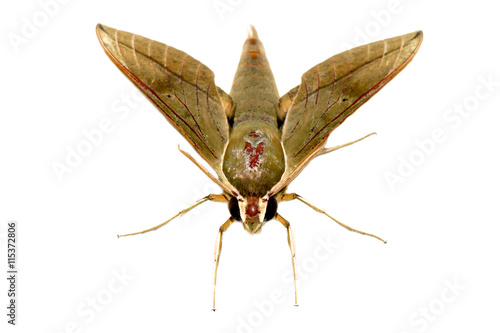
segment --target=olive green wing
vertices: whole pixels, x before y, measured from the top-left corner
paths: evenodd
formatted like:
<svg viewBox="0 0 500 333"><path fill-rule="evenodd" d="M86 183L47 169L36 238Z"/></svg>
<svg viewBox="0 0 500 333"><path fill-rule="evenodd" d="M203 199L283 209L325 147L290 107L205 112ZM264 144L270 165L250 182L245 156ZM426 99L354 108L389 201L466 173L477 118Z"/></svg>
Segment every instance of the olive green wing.
<svg viewBox="0 0 500 333"><path fill-rule="evenodd" d="M292 181L297 175L323 148L330 133L402 70L412 59L416 53L422 41L423 36L422 31L416 32L358 47L334 56L319 64L303 74L300 85L281 97L280 102L280 116L284 118L282 129L282 142L286 157L286 167L285 174L277 185L273 189L271 194L276 193Z"/></svg>
<svg viewBox="0 0 500 333"><path fill-rule="evenodd" d="M230 113L232 106L231 97L215 85L213 72L209 68L185 53L167 45L133 34L108 27L99 24L96 29L98 38L106 53L117 66L158 108L169 121L191 144L195 149L214 169L220 177L222 160L224 149L229 137L229 126L226 112Z"/></svg>

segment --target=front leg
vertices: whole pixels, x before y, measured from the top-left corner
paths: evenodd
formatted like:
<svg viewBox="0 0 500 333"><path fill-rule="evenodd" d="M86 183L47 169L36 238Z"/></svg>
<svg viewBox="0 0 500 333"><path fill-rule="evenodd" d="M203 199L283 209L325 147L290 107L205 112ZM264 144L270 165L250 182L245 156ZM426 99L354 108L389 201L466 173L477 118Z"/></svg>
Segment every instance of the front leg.
<svg viewBox="0 0 500 333"><path fill-rule="evenodd" d="M306 199L295 193L287 193L280 197L279 203L280 202L286 201L290 201L296 199L297 199L310 207L316 211L325 215L343 227L349 230L357 233L375 238L385 243L387 243L386 241L379 237L375 235L358 230L351 227L339 221L330 215L324 210L314 205L308 201Z"/></svg>
<svg viewBox="0 0 500 333"><path fill-rule="evenodd" d="M214 311L216 310L215 305L215 294L217 275L217 271L219 263L220 253L221 253L222 241L223 232L227 230L227 228L236 220L232 217L230 217L225 223L220 226L215 245L214 258L214 266L213 287L213 305L212 310Z"/></svg>
<svg viewBox="0 0 500 333"><path fill-rule="evenodd" d="M295 241L291 227L289 222L282 217L282 216L277 213L276 214L274 218L275 219L281 223L287 230L287 238L291 253L292 261L293 272L294 282L295 298L295 302L294 306L298 306L297 299L297 294L296 273L295 251Z"/></svg>

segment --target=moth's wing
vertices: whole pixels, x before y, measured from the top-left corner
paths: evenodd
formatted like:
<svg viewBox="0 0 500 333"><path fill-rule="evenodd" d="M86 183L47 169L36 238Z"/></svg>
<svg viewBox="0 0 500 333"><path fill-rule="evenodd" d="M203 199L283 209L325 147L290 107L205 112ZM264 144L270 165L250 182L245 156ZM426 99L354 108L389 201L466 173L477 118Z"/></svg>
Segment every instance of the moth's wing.
<svg viewBox="0 0 500 333"><path fill-rule="evenodd" d="M232 98L215 85L213 72L209 68L185 53L167 45L133 34L108 27L99 24L96 29L98 38L106 53L117 66L158 108L170 122L191 144L195 149L214 169L221 176L221 167L224 149L229 137L228 115L232 107Z"/></svg>
<svg viewBox="0 0 500 333"><path fill-rule="evenodd" d="M280 98L279 102L278 121L283 122L285 118L287 113L290 108L299 89L300 85L298 86L297 86L292 89L287 93Z"/></svg>
<svg viewBox="0 0 500 333"><path fill-rule="evenodd" d="M365 102L369 99L402 70L412 59L416 53L422 41L423 36L422 31L416 32L358 47L334 56L319 64L303 74L301 84L283 96L280 100L280 111L285 117L282 127L282 144L287 157L285 173L280 181L271 191L275 194L293 180L297 175L316 155L323 148L330 133Z"/></svg>

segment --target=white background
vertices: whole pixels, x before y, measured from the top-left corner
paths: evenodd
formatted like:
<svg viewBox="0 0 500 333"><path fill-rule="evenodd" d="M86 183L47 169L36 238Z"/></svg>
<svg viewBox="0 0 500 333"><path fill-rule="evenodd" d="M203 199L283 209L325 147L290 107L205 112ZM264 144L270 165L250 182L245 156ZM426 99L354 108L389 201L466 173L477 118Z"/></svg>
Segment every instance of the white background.
<svg viewBox="0 0 500 333"><path fill-rule="evenodd" d="M1 267L6 267L6 224L13 220L18 222L18 326L6 324L7 285L5 277L0 284L1 326L12 332L367 332L465 332L498 331L500 305L498 175L500 60L498 12L488 1L475 0L467 5L419 0L318 1L209 0L201 1L25 1L2 3L0 10L2 63L0 138ZM178 145L193 152L189 145L148 101L132 102L128 107L122 99L135 97L134 86L118 71L102 50L93 31L97 23L136 33L171 45L202 61L216 73L216 83L228 93L250 22L258 28L282 95L300 82L301 73L348 46L379 40L423 29L424 41L414 60L403 72L331 135L329 145L337 145L376 131L378 135L314 161L289 187L351 226L387 238L388 244L347 231L299 202L281 204L279 211L293 225L297 246L297 264L303 272L299 290L299 308L293 307L293 292L288 278L291 268L285 229L275 221L267 224L260 235L251 236L235 223L225 235L218 280L217 312L211 312L213 245L219 225L230 216L224 204L209 203L153 233L117 240L116 234L138 231L156 225L200 197L218 191L202 173L176 150ZM105 118L112 122L112 128L75 167L58 179L53 167L55 162L65 164L69 149L76 149ZM416 142L427 142L439 128L446 137L424 155ZM469 112L465 119L449 121L455 107ZM402 178L391 188L386 179L387 173L399 174ZM415 170L401 169L402 159L416 162ZM226 4L226 11L218 13L213 4ZM331 242L330 253L319 244ZM25 26L35 23L39 26L34 32ZM115 275L125 275L125 281L117 280Z"/></svg>

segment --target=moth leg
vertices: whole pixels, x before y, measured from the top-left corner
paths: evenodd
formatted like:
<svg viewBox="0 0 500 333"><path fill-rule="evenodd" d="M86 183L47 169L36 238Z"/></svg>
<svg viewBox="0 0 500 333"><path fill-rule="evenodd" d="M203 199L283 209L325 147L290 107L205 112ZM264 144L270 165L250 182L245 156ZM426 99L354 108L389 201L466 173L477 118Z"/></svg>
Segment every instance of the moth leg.
<svg viewBox="0 0 500 333"><path fill-rule="evenodd" d="M293 273L294 279L295 301L295 306L298 306L297 299L297 294L296 273L295 252L295 242L292 230L289 222L282 217L282 216L277 213L276 214L273 219L275 219L281 223L287 230L287 235L288 243L290 248L292 260Z"/></svg>
<svg viewBox="0 0 500 333"><path fill-rule="evenodd" d="M225 195L223 194L211 194L199 200L190 206L185 209L180 211L169 219L162 223L151 228L138 232L121 235L118 235L118 238L122 237L129 236L146 233L157 229L163 226L172 220L178 217L183 215L199 205L207 201L223 202L227 203L229 201Z"/></svg>
<svg viewBox="0 0 500 333"><path fill-rule="evenodd" d="M332 152L341 148L351 145L360 141L372 135L376 134L376 132L374 132L354 141L350 142L340 145L328 148L325 148L318 153L315 157Z"/></svg>
<svg viewBox="0 0 500 333"><path fill-rule="evenodd" d="M330 215L325 211L322 209L317 207L299 195L295 193L287 193L282 196L280 202L283 201L290 201L296 199L304 203L316 211L325 215L343 227L351 231L364 235L368 236L373 237L385 243L387 243L386 241L379 237L375 235L358 230L351 227L339 221Z"/></svg>
<svg viewBox="0 0 500 333"><path fill-rule="evenodd" d="M216 310L215 305L215 292L216 286L217 272L219 261L222 245L222 240L223 232L226 231L229 226L235 221L233 217L230 217L225 223L220 226L215 245L214 258L214 265L213 286L213 305L212 310L214 311Z"/></svg>

